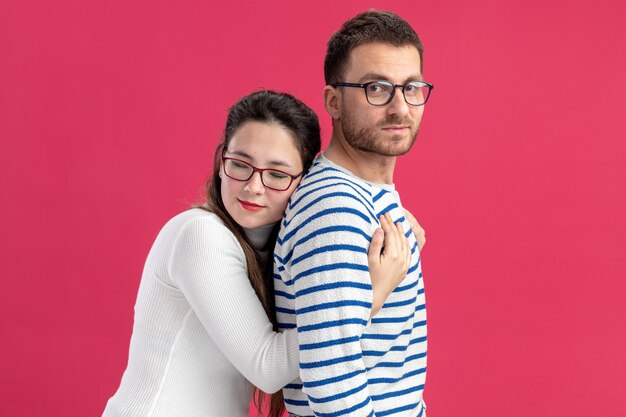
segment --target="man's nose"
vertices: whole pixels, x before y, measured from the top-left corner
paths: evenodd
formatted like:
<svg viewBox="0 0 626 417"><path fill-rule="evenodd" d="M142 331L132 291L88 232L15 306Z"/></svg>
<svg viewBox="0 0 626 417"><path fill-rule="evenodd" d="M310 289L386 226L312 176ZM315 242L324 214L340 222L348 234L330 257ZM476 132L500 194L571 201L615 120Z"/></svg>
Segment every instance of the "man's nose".
<svg viewBox="0 0 626 417"><path fill-rule="evenodd" d="M388 114L397 114L403 116L409 113L409 105L405 100L402 88L396 87L395 93L391 101L387 105L387 110Z"/></svg>

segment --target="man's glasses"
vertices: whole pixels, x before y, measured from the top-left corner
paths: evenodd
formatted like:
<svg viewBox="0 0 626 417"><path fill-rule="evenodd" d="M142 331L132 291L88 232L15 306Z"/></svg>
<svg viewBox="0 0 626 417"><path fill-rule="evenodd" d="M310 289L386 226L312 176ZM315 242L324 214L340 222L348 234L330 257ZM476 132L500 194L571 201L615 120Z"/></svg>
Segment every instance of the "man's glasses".
<svg viewBox="0 0 626 417"><path fill-rule="evenodd" d="M222 164L224 172L227 176L238 181L246 181L250 179L255 172L259 172L263 185L270 189L278 191L285 191L290 187L293 181L303 174L292 175L279 170L263 168L257 168L246 162L238 159L222 156Z"/></svg>
<svg viewBox="0 0 626 417"><path fill-rule="evenodd" d="M394 84L387 81L374 81L362 84L339 82L331 84L332 87L350 87L363 88L365 92L368 103L375 106L383 106L391 102L395 95L396 88L401 88L405 102L412 106L419 106L424 105L427 101L431 91L434 87L432 84L421 81L413 81L406 84Z"/></svg>

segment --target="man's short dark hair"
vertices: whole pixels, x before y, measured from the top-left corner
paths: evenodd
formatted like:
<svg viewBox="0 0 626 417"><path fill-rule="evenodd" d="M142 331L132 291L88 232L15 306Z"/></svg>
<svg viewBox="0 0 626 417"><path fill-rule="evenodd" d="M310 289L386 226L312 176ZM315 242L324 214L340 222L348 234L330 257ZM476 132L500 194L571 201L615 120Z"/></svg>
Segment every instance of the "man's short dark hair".
<svg viewBox="0 0 626 417"><path fill-rule="evenodd" d="M328 41L324 65L325 81L327 85L337 82L343 82L347 80L341 80L351 51L358 46L368 43L378 42L397 46L414 45L418 51L420 58L420 66L422 66L423 46L417 34L407 22L399 16L391 12L370 9L345 22L339 31L335 32Z"/></svg>

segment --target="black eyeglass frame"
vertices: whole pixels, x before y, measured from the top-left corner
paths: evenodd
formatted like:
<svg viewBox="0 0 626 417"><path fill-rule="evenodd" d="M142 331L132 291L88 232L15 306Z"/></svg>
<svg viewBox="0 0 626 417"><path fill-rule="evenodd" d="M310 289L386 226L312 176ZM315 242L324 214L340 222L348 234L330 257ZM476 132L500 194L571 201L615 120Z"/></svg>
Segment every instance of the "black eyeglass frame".
<svg viewBox="0 0 626 417"><path fill-rule="evenodd" d="M259 172L261 181L264 186L269 189L276 191L285 191L289 189L293 183L294 180L301 176L304 173L302 172L296 175L292 175L284 171L272 168L258 168L245 161L235 158L229 157L222 155L221 160L225 175L234 180L243 182L248 181L251 179L255 172ZM287 187L283 189L281 189L269 186L266 184L263 178L263 171L271 171L280 173L290 177L290 181ZM226 172L225 163L228 159L229 160L235 161L243 164L251 168L252 171L247 179L243 179L235 178L230 175Z"/></svg>
<svg viewBox="0 0 626 417"><path fill-rule="evenodd" d="M415 107L423 106L429 99L431 92L434 88L433 84L423 81L415 81L405 84L394 84L390 82L382 80L377 80L361 84L356 83L338 82L329 84L333 87L346 87L363 88L365 93L368 104L375 106L384 106L390 103L395 96L396 88L401 87L404 100L409 105ZM380 104L371 104L367 91L368 86L375 83L384 83L392 86L393 88L388 100L384 103ZM424 85L421 87L428 87L428 92L422 104L412 104L408 102L405 93L406 86L415 84L416 82Z"/></svg>

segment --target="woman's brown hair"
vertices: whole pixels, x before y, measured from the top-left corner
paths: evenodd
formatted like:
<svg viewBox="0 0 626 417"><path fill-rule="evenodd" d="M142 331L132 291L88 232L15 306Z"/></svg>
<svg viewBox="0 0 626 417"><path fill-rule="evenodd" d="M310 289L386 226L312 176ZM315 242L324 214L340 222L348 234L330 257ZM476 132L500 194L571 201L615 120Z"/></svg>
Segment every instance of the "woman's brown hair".
<svg viewBox="0 0 626 417"><path fill-rule="evenodd" d="M241 98L229 109L222 143L216 148L212 175L206 182L206 204L200 207L216 214L235 236L243 249L246 258L249 280L277 332L277 327L273 291L273 257L263 263L252 246L243 229L231 216L225 208L221 195L221 179L219 175L221 167L221 158L235 132L245 123L253 121L278 124L289 131L298 150L305 170L309 168L321 147L319 122L315 113L303 103L291 95L267 90L262 90ZM282 392L280 391L271 395L270 404L270 417L280 417L285 410ZM254 399L256 407L261 413L267 394L256 388ZM279 227L277 223L271 233L267 248L271 251L275 243Z"/></svg>

